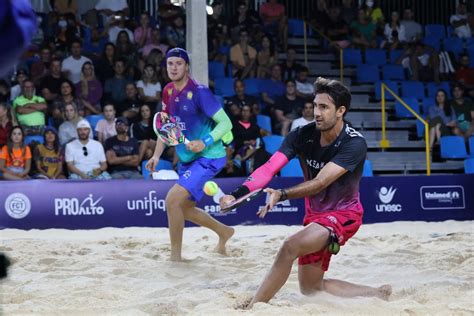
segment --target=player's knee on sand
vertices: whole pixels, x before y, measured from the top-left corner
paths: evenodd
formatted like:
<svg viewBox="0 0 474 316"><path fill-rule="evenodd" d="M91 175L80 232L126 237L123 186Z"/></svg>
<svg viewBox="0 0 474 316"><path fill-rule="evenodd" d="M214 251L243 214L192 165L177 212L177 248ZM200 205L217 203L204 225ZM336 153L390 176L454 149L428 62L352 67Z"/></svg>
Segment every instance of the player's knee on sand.
<svg viewBox="0 0 474 316"><path fill-rule="evenodd" d="M323 291L323 284L324 280L321 280L321 281L314 284L306 284L300 283L299 286L301 294L308 296L312 295L319 291Z"/></svg>

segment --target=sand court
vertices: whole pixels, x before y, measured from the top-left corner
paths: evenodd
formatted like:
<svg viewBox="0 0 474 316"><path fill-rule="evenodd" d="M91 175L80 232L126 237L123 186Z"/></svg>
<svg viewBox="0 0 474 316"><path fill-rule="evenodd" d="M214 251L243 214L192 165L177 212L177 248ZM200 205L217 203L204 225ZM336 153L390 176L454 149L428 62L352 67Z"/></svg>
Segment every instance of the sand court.
<svg viewBox="0 0 474 316"><path fill-rule="evenodd" d="M170 252L167 228L112 228L72 231L55 229L26 231L7 229L0 232L0 251L6 252L14 261L9 278L0 285L1 310L5 315L24 314L56 315L73 314L155 315L168 314L234 315L305 314L346 315L474 315L474 245L473 222L448 221L435 223L417 222L402 222L364 225L332 261L327 277L374 286L390 283L393 287L393 293L388 302L377 298L361 298L343 299L322 292L308 298L299 293L296 263L288 282L269 304L257 303L251 311L242 312L239 308L255 291L271 264L285 237L298 230L301 226L236 226L236 234L229 244L227 257L212 252L217 239L211 232L203 228L185 228L183 254L189 261L181 263L173 263L167 260Z"/></svg>

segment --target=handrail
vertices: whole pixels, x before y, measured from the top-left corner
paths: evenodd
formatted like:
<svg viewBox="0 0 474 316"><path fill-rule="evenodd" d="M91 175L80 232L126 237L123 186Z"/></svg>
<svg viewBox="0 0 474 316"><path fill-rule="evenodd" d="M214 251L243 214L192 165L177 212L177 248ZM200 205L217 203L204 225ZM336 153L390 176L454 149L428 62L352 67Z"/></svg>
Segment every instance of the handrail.
<svg viewBox="0 0 474 316"><path fill-rule="evenodd" d="M306 26L307 24L314 30L322 37L327 40L330 44L332 46L339 50L340 68L340 82L343 83L344 72L343 55L343 48L340 47L337 43L330 40L328 36L323 33L325 32L323 32L310 23L307 23L305 19L304 24L304 47L305 63L307 67L307 47L306 30Z"/></svg>
<svg viewBox="0 0 474 316"><path fill-rule="evenodd" d="M381 148L385 149L390 147L390 143L386 136L386 119L385 121L386 114L386 110L385 89L398 101L412 114L420 121L424 124L425 130L425 141L426 163L426 174L429 176L431 173L430 156L429 133L429 123L425 120L395 93L384 83L381 83L381 90L382 124L382 138L380 142Z"/></svg>

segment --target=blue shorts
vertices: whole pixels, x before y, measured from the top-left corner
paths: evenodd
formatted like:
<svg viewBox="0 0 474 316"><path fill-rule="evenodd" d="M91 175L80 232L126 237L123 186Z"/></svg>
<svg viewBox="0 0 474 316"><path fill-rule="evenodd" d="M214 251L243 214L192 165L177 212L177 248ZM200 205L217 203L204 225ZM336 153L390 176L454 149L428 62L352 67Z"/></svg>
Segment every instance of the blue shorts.
<svg viewBox="0 0 474 316"><path fill-rule="evenodd" d="M222 169L225 165L227 160L226 157L212 159L201 157L189 163L181 164L178 170L179 177L178 184L185 188L191 194L190 200L198 202L197 201L201 200L204 194L203 187L206 182L214 178Z"/></svg>

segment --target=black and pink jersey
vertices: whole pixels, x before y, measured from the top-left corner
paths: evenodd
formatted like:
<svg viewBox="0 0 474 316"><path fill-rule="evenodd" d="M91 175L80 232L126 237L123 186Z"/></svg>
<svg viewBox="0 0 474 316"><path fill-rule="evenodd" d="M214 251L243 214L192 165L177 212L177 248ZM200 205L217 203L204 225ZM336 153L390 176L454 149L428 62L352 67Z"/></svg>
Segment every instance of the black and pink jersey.
<svg viewBox="0 0 474 316"><path fill-rule="evenodd" d="M315 128L315 122L304 126L300 127L289 133L279 150L283 154L290 160L298 155L304 176L305 181L314 179L325 165L330 162L334 163L348 171L325 189L313 196L305 197L306 212L324 212L329 211L358 209L360 204L359 197L359 183L362 175L364 162L366 157L367 145L363 136L348 124L344 123L343 130L333 143L323 148L320 144L321 132Z"/></svg>

